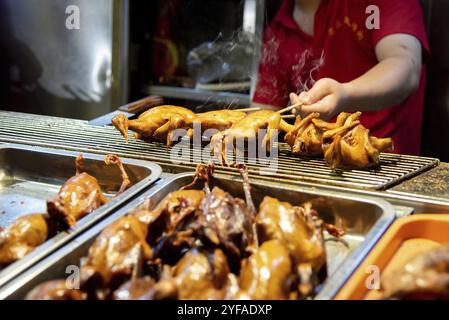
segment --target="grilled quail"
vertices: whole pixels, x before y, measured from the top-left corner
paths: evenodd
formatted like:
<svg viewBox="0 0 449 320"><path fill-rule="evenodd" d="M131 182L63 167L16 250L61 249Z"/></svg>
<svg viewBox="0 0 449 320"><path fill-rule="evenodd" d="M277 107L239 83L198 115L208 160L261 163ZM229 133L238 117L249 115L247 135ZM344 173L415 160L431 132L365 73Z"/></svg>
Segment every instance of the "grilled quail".
<svg viewBox="0 0 449 320"><path fill-rule="evenodd" d="M137 138L146 139L165 143L168 146L172 146L174 135L176 129L187 129L191 128L196 115L190 110L182 107L167 105L166 105L153 108L145 112L138 117L138 119L130 120L122 114L115 117L112 121L113 125L119 130L126 140L128 140L128 129L135 132Z"/></svg>

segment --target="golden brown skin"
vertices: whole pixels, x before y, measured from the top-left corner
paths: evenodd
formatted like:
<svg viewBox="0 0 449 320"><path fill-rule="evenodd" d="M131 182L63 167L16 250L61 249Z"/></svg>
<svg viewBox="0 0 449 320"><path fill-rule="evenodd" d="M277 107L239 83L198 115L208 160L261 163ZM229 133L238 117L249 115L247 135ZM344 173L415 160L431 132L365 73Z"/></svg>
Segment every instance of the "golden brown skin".
<svg viewBox="0 0 449 320"><path fill-rule="evenodd" d="M1 231L0 232L0 266L5 266L21 259L40 245L46 241L49 235L49 229L47 222L43 214L32 214L30 215L23 216L17 219L7 228Z"/></svg>
<svg viewBox="0 0 449 320"><path fill-rule="evenodd" d="M128 140L128 129L137 133L137 137L139 138L162 142L168 146L172 146L174 131L177 129L188 129L192 127L192 124L195 118L195 114L191 110L181 107L169 105L165 105L152 108L139 116L138 119L132 120L127 119L123 114L116 116L112 121L113 125L119 130L126 140Z"/></svg>
<svg viewBox="0 0 449 320"><path fill-rule="evenodd" d="M227 157L228 147L231 146L236 151L240 153L239 146L236 142L237 140L243 143L257 142L259 137L259 130L265 129L266 131L265 135L260 143L265 150L270 150L274 139L279 130L287 132L290 130L291 126L289 125L282 119L280 114L270 110L261 110L247 115L246 117L239 121L234 123L230 128L222 132L215 134L211 139L211 145L215 155L220 157L221 162L227 163Z"/></svg>
<svg viewBox="0 0 449 320"><path fill-rule="evenodd" d="M41 284L28 293L25 300L87 300L87 294L80 290L74 289L68 289L66 284L66 280L53 280Z"/></svg>
<svg viewBox="0 0 449 320"><path fill-rule="evenodd" d="M82 154L76 158L76 175L72 177L63 185L55 198L51 200L47 201L47 210L49 214L54 220L59 222L64 226L73 227L76 222L108 202L108 200L104 195L96 178L82 171L83 161ZM104 160L107 165L116 165L119 167L123 181L117 194L122 193L131 183L119 157L115 155L106 155Z"/></svg>
<svg viewBox="0 0 449 320"><path fill-rule="evenodd" d="M148 230L147 225L134 216L125 216L112 223L98 236L89 250L87 258L81 269L81 273L82 283L89 288L88 281L92 282L99 281L101 287L106 287L120 283L124 279L129 278L133 272L140 268L142 262L151 258L151 249L146 240Z"/></svg>
<svg viewBox="0 0 449 320"><path fill-rule="evenodd" d="M387 275L382 278L382 286L384 290L384 298L409 299L449 299L449 244L445 244L426 252L418 255L413 258L402 267Z"/></svg>
<svg viewBox="0 0 449 320"><path fill-rule="evenodd" d="M226 257L222 251L217 249L211 254L202 253L196 249L192 249L186 253L180 261L175 266L173 275L177 284L178 288L179 299L184 300L198 300L223 299L224 295L224 287L226 283L229 270Z"/></svg>
<svg viewBox="0 0 449 320"><path fill-rule="evenodd" d="M256 217L256 221L259 237L261 242L275 239L283 241L287 247L296 265L304 263L310 263L315 270L319 270L326 262L326 257L322 231L306 221L302 213L304 209L299 207L295 207L286 202L281 202L275 198L265 197L260 206L259 213Z"/></svg>
<svg viewBox="0 0 449 320"><path fill-rule="evenodd" d="M103 194L96 178L82 171L83 159L82 154L76 158L76 175L72 177L66 182L63 185L55 198L51 200L47 201L47 211L51 218L62 223L63 225L71 227L75 225L77 221L109 201Z"/></svg>
<svg viewBox="0 0 449 320"><path fill-rule="evenodd" d="M297 117L294 125L294 129L289 132L285 135L284 141L292 147L292 152L294 155L313 156L319 156L323 154L321 140L322 142L323 129L315 125L315 123L311 120L320 118L318 113L312 113L303 119Z"/></svg>
<svg viewBox="0 0 449 320"><path fill-rule="evenodd" d="M325 160L331 168L365 169L380 165L380 154L381 152L393 149L393 143L390 138L380 139L374 137L370 137L369 130L359 124L359 120L347 123L342 127L328 131L323 134L323 147Z"/></svg>
<svg viewBox="0 0 449 320"><path fill-rule="evenodd" d="M202 133L209 129L215 129L221 131L225 130L231 127L235 123L241 120L247 116L245 112L230 110L224 109L226 110L219 110L213 111L197 114L193 123L194 128L190 130L188 134L190 137L193 136L195 129L197 125L201 125L201 133Z"/></svg>
<svg viewBox="0 0 449 320"><path fill-rule="evenodd" d="M239 280L240 289L247 294L250 298L258 300L282 300L289 299L291 282L292 264L287 247L282 241L276 240L270 240L262 244L257 251L246 260L242 267Z"/></svg>

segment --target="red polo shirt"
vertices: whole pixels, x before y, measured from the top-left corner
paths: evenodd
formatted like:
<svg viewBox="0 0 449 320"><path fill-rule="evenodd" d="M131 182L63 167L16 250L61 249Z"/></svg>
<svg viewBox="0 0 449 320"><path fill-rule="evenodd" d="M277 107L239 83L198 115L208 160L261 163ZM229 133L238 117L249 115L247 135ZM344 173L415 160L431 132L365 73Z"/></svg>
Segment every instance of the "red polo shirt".
<svg viewBox="0 0 449 320"><path fill-rule="evenodd" d="M421 9L417 0L322 0L315 16L314 37L302 31L293 18L294 0L285 0L277 15L265 32L257 87L253 101L283 107L287 106L289 92L299 93L312 87L314 82L322 78L332 78L340 82L348 82L362 75L378 63L375 53L375 46L385 36L397 33L403 33L415 36L422 44L424 57L428 57L429 49ZM424 64L419 89L400 104L380 111L364 112L361 121L375 137L393 137L396 153L418 155L420 151L425 83L425 69ZM377 5L380 10L380 29L368 30L365 25L368 15L365 9L370 5Z"/></svg>

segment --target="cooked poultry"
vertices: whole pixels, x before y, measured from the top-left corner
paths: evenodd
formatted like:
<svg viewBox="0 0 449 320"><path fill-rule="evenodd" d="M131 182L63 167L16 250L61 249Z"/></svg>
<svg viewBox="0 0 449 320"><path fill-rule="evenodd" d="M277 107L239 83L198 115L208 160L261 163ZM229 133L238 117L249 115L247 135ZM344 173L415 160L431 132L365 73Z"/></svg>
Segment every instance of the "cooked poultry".
<svg viewBox="0 0 449 320"><path fill-rule="evenodd" d="M382 286L385 298L406 299L449 299L449 244L445 244L414 257L402 267L383 277L382 278Z"/></svg>
<svg viewBox="0 0 449 320"><path fill-rule="evenodd" d="M81 290L75 289L68 289L67 285L66 280L52 280L44 283L36 287L31 291L27 294L26 299L29 300L87 300L87 294Z"/></svg>
<svg viewBox="0 0 449 320"><path fill-rule="evenodd" d="M319 118L319 113L312 113L303 119L298 116L296 119L293 130L289 131L285 136L284 141L292 147L292 152L294 155L319 156L323 154L322 147L322 136L323 132L322 128L316 126L312 120Z"/></svg>
<svg viewBox="0 0 449 320"><path fill-rule="evenodd" d="M203 253L196 249L192 249L186 253L182 259L175 266L173 275L177 284L178 289L179 299L198 300L223 299L224 295L224 287L226 283L229 270L226 257L221 250L217 249L211 253Z"/></svg>
<svg viewBox="0 0 449 320"><path fill-rule="evenodd" d="M369 136L369 130L362 126L358 120L357 120L361 113L357 113L353 116L349 116L346 120L343 126L327 131L323 135L322 141L325 160L331 168L366 169L380 164L380 152L393 149L393 141L389 138L381 139Z"/></svg>
<svg viewBox="0 0 449 320"><path fill-rule="evenodd" d="M21 259L37 247L47 240L51 231L47 223L47 217L42 214L32 214L23 216L17 219L7 228L1 231L0 232L0 267L8 265L16 261Z"/></svg>
<svg viewBox="0 0 449 320"><path fill-rule="evenodd" d="M235 123L228 129L222 132L215 134L211 139L211 147L214 151L214 155L219 158L220 163L221 162L227 163L228 148L230 147L238 153L242 152L246 142L249 146L259 144L263 149L268 151L271 150L273 141L279 130L286 132L290 131L291 126L284 121L279 113L268 110L261 110L250 114L241 120Z"/></svg>
<svg viewBox="0 0 449 320"><path fill-rule="evenodd" d="M200 131L202 135L206 130L210 129L214 129L220 131L225 130L229 128L235 123L241 120L247 116L246 112L224 109L226 110L219 110L202 113L196 115L193 124L193 129L189 129L188 136L192 137L196 129L200 126Z"/></svg>
<svg viewBox="0 0 449 320"><path fill-rule="evenodd" d="M63 185L55 198L51 200L47 201L47 210L50 216L57 221L61 222L63 225L71 227L75 225L77 221L108 202L108 200L104 195L96 178L81 170L84 162L82 155L76 157L76 175L72 177ZM118 166L122 174L123 183L120 188L119 193L125 190L130 183L129 179L119 158L113 155L107 155L104 162L109 165L113 164Z"/></svg>
<svg viewBox="0 0 449 320"><path fill-rule="evenodd" d="M89 249L87 257L81 260L81 294L93 299L144 300L175 299L290 299L310 296L316 283L313 282L316 271L326 264L321 229L326 226L308 204L300 208L268 197L261 203L258 217L251 195L248 173L244 165L234 165L242 173L245 201L236 197L216 186L211 189L214 165L199 165L193 182L168 195L153 208L151 202L147 201L133 212L115 221L101 232ZM53 290L51 286L40 290L41 295L51 296ZM60 295L70 298L71 291Z"/></svg>
<svg viewBox="0 0 449 320"><path fill-rule="evenodd" d="M314 218L310 204L307 204L302 207L295 207L286 202L281 202L275 198L265 197L260 207L256 220L260 242L276 239L282 241L288 249L293 261L300 282L299 291L302 297L307 297L311 295L318 282L317 273L326 265L326 252L324 244L323 232L322 228L323 224L321 220Z"/></svg>
<svg viewBox="0 0 449 320"><path fill-rule="evenodd" d="M292 263L290 259L289 252L283 242L278 240L270 240L262 244L257 251L246 260L243 264L239 279L240 289L253 299L260 300L282 300L289 299L292 282Z"/></svg>
<svg viewBox="0 0 449 320"><path fill-rule="evenodd" d="M153 278L147 276L142 278L132 279L125 283L113 293L113 299L116 300L170 300L178 298L178 289L174 278L170 274L170 278L166 279L163 278L156 282Z"/></svg>
<svg viewBox="0 0 449 320"><path fill-rule="evenodd" d="M81 281L83 288L89 289L93 287L106 288L114 288L130 277L132 273L141 268L143 262L150 259L152 255L150 247L146 241L148 230L147 225L134 216L125 216L112 223L98 236L89 250L88 255L82 265L81 272Z"/></svg>
<svg viewBox="0 0 449 320"><path fill-rule="evenodd" d="M167 146L172 146L174 135L176 129L188 129L192 127L192 124L195 118L195 114L191 110L181 107L169 105L165 105L152 108L139 116L138 119L130 120L121 113L112 120L113 125L119 130L126 140L128 140L128 129L135 132L137 138L146 139L166 143Z"/></svg>

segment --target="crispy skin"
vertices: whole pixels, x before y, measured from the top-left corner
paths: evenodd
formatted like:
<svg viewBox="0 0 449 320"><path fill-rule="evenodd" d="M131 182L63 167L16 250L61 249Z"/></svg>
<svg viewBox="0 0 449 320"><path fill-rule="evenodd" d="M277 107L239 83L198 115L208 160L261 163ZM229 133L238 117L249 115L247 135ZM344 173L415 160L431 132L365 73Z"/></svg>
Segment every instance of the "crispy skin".
<svg viewBox="0 0 449 320"><path fill-rule="evenodd" d="M215 129L219 131L225 130L231 127L235 123L243 119L248 115L244 112L231 110L224 109L226 110L219 110L213 111L197 114L193 123L193 129L189 132L189 136L192 136L197 125L201 125L201 133L202 133L209 129Z"/></svg>
<svg viewBox="0 0 449 320"><path fill-rule="evenodd" d="M175 129L190 129L195 118L195 114L191 110L181 107L169 105L164 105L153 108L143 113L135 120L130 120L121 114L115 117L112 121L113 125L118 129L127 141L128 139L128 130L132 130L136 133L138 138L146 139L165 143L167 146L171 146L173 142L173 137Z"/></svg>
<svg viewBox="0 0 449 320"><path fill-rule="evenodd" d="M211 139L211 146L214 152L214 154L220 158L221 162L227 163L227 156L228 148L230 147L237 152L243 152L238 148L240 147L238 141L241 143L258 143L266 150L271 150L273 141L279 130L287 132L289 131L291 126L289 125L282 119L280 114L269 110L262 110L249 114L241 120L236 122L228 129L222 132L215 134ZM257 140L263 136L261 130L266 130L265 134L262 139L262 142Z"/></svg>
<svg viewBox="0 0 449 320"><path fill-rule="evenodd" d="M4 230L0 231L0 266L5 266L21 259L40 245L47 240L50 232L45 216L41 214L33 214L29 215L23 216L14 221L9 227Z"/></svg>

